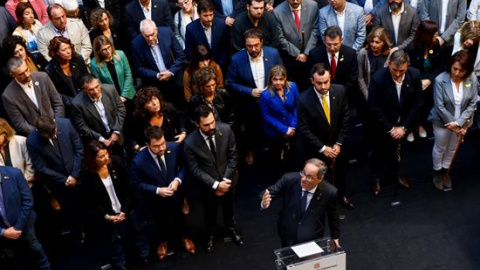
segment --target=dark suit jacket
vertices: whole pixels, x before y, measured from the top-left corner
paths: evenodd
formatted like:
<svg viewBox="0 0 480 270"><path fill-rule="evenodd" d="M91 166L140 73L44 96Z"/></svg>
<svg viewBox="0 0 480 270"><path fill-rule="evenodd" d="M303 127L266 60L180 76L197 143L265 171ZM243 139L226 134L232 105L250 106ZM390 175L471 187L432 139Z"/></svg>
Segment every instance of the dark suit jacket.
<svg viewBox="0 0 480 270"><path fill-rule="evenodd" d="M358 82L358 75L359 77L358 68L357 55L355 50L345 45L341 45L339 52L339 56L337 60L337 66L335 76L335 80L332 80L331 83L344 85L346 93L350 96L354 91L359 91ZM312 71L311 70L314 64L319 63L325 63L330 69L330 62L329 62L326 48L324 44L322 45L310 51L308 62L308 71Z"/></svg>
<svg viewBox="0 0 480 270"><path fill-rule="evenodd" d="M111 136L107 131L97 110L90 97L86 93L85 91L81 91L72 101L72 114L73 122L80 135L84 141L97 140L102 136L103 138L107 139ZM101 85L102 91L102 100L107 116L110 129L110 132L116 131L122 133L126 114L126 109L117 92L113 85L103 84ZM123 140L119 140L119 144L121 144Z"/></svg>
<svg viewBox="0 0 480 270"><path fill-rule="evenodd" d="M330 126L328 123L323 108L317 95L312 87L301 94L298 103L298 119L299 139L307 155L307 158L315 157L319 157L319 152L323 146L332 146L336 143L343 144L347 135L349 115L348 110L348 103L346 97L344 88L340 85L331 84L329 95L330 107Z"/></svg>
<svg viewBox="0 0 480 270"><path fill-rule="evenodd" d="M272 13L268 12L264 12L264 16L259 20L257 27L255 27L248 16L247 11L243 10L235 19L235 21L232 27L233 37L233 47L237 52L245 47L244 32L249 29L253 28L258 28L262 30L263 41L263 45L272 47L279 48L280 40L283 36L281 34L278 23L275 17Z"/></svg>
<svg viewBox="0 0 480 270"><path fill-rule="evenodd" d="M409 130L415 128L416 123L415 121L418 110L422 103L421 96L421 86L420 73L416 68L409 67L405 75L401 90L400 99L399 101L394 81L388 68L381 69L373 76L369 88L368 102L371 108L372 112L378 123L385 133L389 132L394 126L402 126Z"/></svg>
<svg viewBox="0 0 480 270"><path fill-rule="evenodd" d="M185 37L185 52L188 58L191 59L193 52L198 45L205 45L210 50L213 60L225 71L229 62L230 44L230 34L229 27L225 23L224 19L215 17L212 24L211 47L209 44L199 18L187 25Z"/></svg>
<svg viewBox="0 0 480 270"><path fill-rule="evenodd" d="M65 112L64 107L59 94L48 75L44 72L34 72L32 75L32 81L39 108L37 108L18 83L14 80L12 80L5 90L2 96L4 108L11 120L11 122L15 130L18 135L27 136L34 130L36 121L39 116L60 117L65 117Z"/></svg>
<svg viewBox="0 0 480 270"><path fill-rule="evenodd" d="M21 171L16 168L4 166L0 166L0 185L2 186L3 194L3 198L6 215L8 221L15 229L25 231L33 228L35 218L35 214L33 211L33 196ZM0 229L7 229L8 227L0 217Z"/></svg>
<svg viewBox="0 0 480 270"><path fill-rule="evenodd" d="M216 158L214 158L208 147L206 142L200 133L199 129L195 130L188 136L184 142L184 149L188 168L194 177L201 182L205 184L205 187L213 191L212 187L216 181L221 181L225 178L232 180L232 187L235 186L238 176L238 157L233 130L226 124L217 122L216 127L215 138Z"/></svg>
<svg viewBox="0 0 480 270"><path fill-rule="evenodd" d="M184 52L174 34L168 27L158 27L158 36L159 40L157 45L159 46L166 68L173 73L175 78L183 78L183 68L186 62L185 56ZM138 76L144 80L143 85L154 85L158 83L157 74L159 71L154 59L149 45L141 35L139 35L132 41L133 61Z"/></svg>
<svg viewBox="0 0 480 270"><path fill-rule="evenodd" d="M325 229L325 217L328 216L329 227L332 239L338 239L340 236L340 222L336 196L337 192L336 188L325 180L321 181L318 185L307 209L302 216L300 206L302 191L300 183L300 174L297 172L285 173L278 182L268 188L269 192L274 200L279 197L283 197L283 202L278 222L278 232L284 246L290 246L296 244L314 240L323 236Z"/></svg>
<svg viewBox="0 0 480 270"><path fill-rule="evenodd" d="M232 18L236 18L236 16L244 10L245 10L246 5L246 1L244 0L230 0L232 1L233 9L232 13L227 15L228 16ZM212 0L211 2L213 3L215 10L215 16L225 19L226 16L223 13L223 7L222 0Z"/></svg>
<svg viewBox="0 0 480 270"><path fill-rule="evenodd" d="M83 145L77 132L67 118L56 118L57 134L57 138L59 145L60 153L58 153L54 146L45 138L41 136L38 130L33 131L27 138L27 148L32 160L35 171L45 177L47 183L51 186L64 187L67 178L71 175L77 179L79 178L83 160Z"/></svg>
<svg viewBox="0 0 480 270"><path fill-rule="evenodd" d="M139 27L142 20L146 19L139 1L134 0L127 5L125 9L125 25L127 33L129 40L133 39L140 34ZM151 17L158 27L163 26L170 27L173 32L174 26L173 19L170 8L167 2L162 0L151 0ZM160 33L158 37L162 37Z"/></svg>

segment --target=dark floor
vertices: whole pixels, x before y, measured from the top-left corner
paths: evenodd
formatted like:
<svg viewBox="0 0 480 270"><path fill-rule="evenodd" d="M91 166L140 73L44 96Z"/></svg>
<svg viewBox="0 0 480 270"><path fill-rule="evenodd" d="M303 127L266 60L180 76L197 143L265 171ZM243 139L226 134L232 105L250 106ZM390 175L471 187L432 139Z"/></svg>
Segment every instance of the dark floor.
<svg viewBox="0 0 480 270"><path fill-rule="evenodd" d="M392 196L392 187L386 187L380 198L374 198L370 192L370 172L368 159L362 159L349 165L349 182L356 207L354 211L342 210L346 217L342 222L342 232L341 243L347 254L347 266L349 270L422 270L438 269L461 270L480 270L480 167L478 134L470 133L459 153L452 173L454 189L450 192L444 192L434 189L431 179L431 141L409 144L406 148L405 167L412 184L412 191L400 190L398 196ZM244 237L245 246L240 248L229 242L218 240L212 254L205 253L203 246L203 224L201 203L193 205L190 221L197 247L197 254L193 256L180 251L161 262L155 260L146 266L141 266L133 254L128 257L129 268L134 269L267 269L275 269L273 252L280 245L276 232L278 205L266 211L260 211L258 193L269 184L268 177L260 170L253 168L242 170L242 177L239 185L236 203L238 227ZM93 239L89 239L85 247L78 249L71 247L66 241L52 245L52 239L43 239L54 270L98 269L107 262L102 252L105 248ZM395 201L400 201L400 205L394 206L390 205Z"/></svg>

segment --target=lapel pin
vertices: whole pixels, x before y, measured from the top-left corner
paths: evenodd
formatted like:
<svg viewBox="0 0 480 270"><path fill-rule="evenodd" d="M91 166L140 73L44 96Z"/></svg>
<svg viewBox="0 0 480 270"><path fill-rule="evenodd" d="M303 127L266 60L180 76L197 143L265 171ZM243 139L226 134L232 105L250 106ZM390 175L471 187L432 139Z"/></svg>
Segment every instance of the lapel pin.
<svg viewBox="0 0 480 270"><path fill-rule="evenodd" d="M157 5L152 6L155 8L157 8Z"/></svg>
<svg viewBox="0 0 480 270"><path fill-rule="evenodd" d="M35 86L39 86L39 82L37 80L34 84Z"/></svg>
<svg viewBox="0 0 480 270"><path fill-rule="evenodd" d="M264 61L267 62L268 62L268 58L264 58Z"/></svg>
<svg viewBox="0 0 480 270"><path fill-rule="evenodd" d="M407 84L406 87L409 87L409 84Z"/></svg>
<svg viewBox="0 0 480 270"><path fill-rule="evenodd" d="M344 61L344 59L343 54L339 60L340 62Z"/></svg>
<svg viewBox="0 0 480 270"><path fill-rule="evenodd" d="M332 96L332 99L335 100L335 96Z"/></svg>
<svg viewBox="0 0 480 270"><path fill-rule="evenodd" d="M8 175L4 175L3 178L4 180L8 180L9 178L9 176Z"/></svg>
<svg viewBox="0 0 480 270"><path fill-rule="evenodd" d="M169 150L167 150L167 154L170 154L172 152Z"/></svg>

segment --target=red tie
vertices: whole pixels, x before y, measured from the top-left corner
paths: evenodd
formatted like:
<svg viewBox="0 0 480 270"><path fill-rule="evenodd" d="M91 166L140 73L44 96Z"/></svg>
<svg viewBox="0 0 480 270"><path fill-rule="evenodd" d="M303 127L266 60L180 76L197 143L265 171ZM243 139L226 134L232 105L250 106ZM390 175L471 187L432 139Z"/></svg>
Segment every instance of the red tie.
<svg viewBox="0 0 480 270"><path fill-rule="evenodd" d="M298 31L300 31L300 18L298 14L298 10L293 10L294 14L295 24L297 28Z"/></svg>
<svg viewBox="0 0 480 270"><path fill-rule="evenodd" d="M333 82L335 79L336 67L337 67L335 58L335 54L332 54L331 57L331 66L330 64L331 70L331 78Z"/></svg>

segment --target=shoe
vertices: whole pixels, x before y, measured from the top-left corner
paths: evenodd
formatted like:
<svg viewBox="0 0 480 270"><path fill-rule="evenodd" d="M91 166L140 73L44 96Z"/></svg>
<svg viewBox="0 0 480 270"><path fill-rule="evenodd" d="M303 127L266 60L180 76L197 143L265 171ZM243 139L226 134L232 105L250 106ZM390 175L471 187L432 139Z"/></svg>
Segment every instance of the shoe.
<svg viewBox="0 0 480 270"><path fill-rule="evenodd" d="M231 230L232 241L238 246L241 247L245 246L244 245L244 243L242 238L240 234L235 230Z"/></svg>
<svg viewBox="0 0 480 270"><path fill-rule="evenodd" d="M441 170L434 170L433 183L436 189L441 190L443 190L443 173L442 175Z"/></svg>
<svg viewBox="0 0 480 270"><path fill-rule="evenodd" d="M182 242L184 246L186 251L191 254L195 254L196 252L195 245L194 245L193 241L188 238L184 238L183 240L182 238Z"/></svg>
<svg viewBox="0 0 480 270"><path fill-rule="evenodd" d="M444 178L445 180L444 185L444 189L442 190L447 191L453 190L452 189L452 182L449 174L445 174Z"/></svg>
<svg viewBox="0 0 480 270"><path fill-rule="evenodd" d="M184 202L182 209L182 213L185 215L188 215L190 211L190 208L187 200L186 199L185 197Z"/></svg>
<svg viewBox="0 0 480 270"><path fill-rule="evenodd" d="M206 252L209 253L213 250L214 242L214 235L210 235L206 244Z"/></svg>
<svg viewBox="0 0 480 270"><path fill-rule="evenodd" d="M380 179L374 179L374 184L372 190L373 190L373 194L377 197L379 197L379 195L381 191Z"/></svg>
<svg viewBox="0 0 480 270"><path fill-rule="evenodd" d="M407 136L407 141L410 142L414 142L414 137L413 133L409 133Z"/></svg>
<svg viewBox="0 0 480 270"><path fill-rule="evenodd" d="M57 200L53 197L51 197L49 202L50 202L51 207L56 211L60 211L61 209L61 207L58 201L59 200Z"/></svg>
<svg viewBox="0 0 480 270"><path fill-rule="evenodd" d="M407 178L403 176L398 176L398 181L399 185L407 189L410 189L410 184Z"/></svg>
<svg viewBox="0 0 480 270"><path fill-rule="evenodd" d="M421 138L425 138L427 137L427 133L423 127L424 126L419 126L419 132L418 130L419 134L420 139Z"/></svg>
<svg viewBox="0 0 480 270"><path fill-rule="evenodd" d="M167 246L168 246L167 242L161 242L158 247L157 250L157 254L159 259L162 260L166 257L167 253Z"/></svg>
<svg viewBox="0 0 480 270"><path fill-rule="evenodd" d="M347 209L351 210L355 209L355 205L353 203L351 199L345 196L343 196L343 198L341 200L343 206Z"/></svg>

